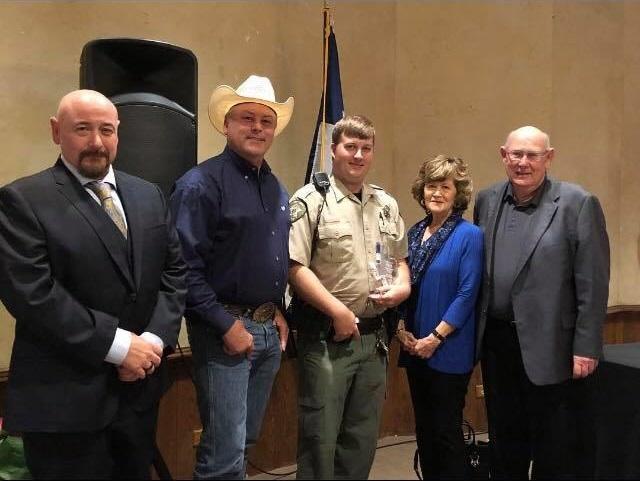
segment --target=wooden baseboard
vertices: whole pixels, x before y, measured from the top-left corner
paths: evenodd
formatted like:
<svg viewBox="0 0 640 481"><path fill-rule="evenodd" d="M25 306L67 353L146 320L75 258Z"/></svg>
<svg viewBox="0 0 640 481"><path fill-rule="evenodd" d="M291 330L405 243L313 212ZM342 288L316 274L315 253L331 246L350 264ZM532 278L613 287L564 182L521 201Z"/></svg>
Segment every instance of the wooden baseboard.
<svg viewBox="0 0 640 481"><path fill-rule="evenodd" d="M613 306L609 306L607 311L609 315L610 314L622 312L640 312L640 305L615 305Z"/></svg>
<svg viewBox="0 0 640 481"><path fill-rule="evenodd" d="M174 352L168 356L168 361L172 362L178 360L182 357L187 358L191 358L192 356L191 346L186 346L182 347L182 346L176 348Z"/></svg>

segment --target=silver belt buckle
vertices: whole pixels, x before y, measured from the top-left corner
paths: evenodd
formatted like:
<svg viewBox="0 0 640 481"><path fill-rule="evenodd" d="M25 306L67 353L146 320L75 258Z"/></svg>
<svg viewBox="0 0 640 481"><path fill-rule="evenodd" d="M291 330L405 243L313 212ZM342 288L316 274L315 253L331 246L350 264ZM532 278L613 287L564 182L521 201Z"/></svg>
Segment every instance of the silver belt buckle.
<svg viewBox="0 0 640 481"><path fill-rule="evenodd" d="M276 307L273 302L268 302L261 305L256 308L253 314L253 320L260 323L263 323L270 320L274 318L275 314Z"/></svg>

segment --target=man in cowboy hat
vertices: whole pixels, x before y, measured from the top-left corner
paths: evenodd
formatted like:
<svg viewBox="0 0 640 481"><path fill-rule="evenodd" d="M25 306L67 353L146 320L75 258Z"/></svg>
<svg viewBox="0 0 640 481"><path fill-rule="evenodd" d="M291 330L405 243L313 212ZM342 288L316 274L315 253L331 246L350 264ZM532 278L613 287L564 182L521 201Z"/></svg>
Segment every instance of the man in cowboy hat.
<svg viewBox="0 0 640 481"><path fill-rule="evenodd" d="M275 138L286 126L291 118L294 102L292 96L284 103L276 102L273 88L268 78L252 75L235 90L223 84L213 91L209 105L209 116L214 128L227 137L227 144L222 153L196 166L177 181L171 200L171 208L187 265L187 305L185 314L195 369L195 379L203 431L198 449L194 475L196 479L243 479L246 466L246 448L256 442L271 389L288 336L288 327L280 309L287 280L289 219L288 195L263 157Z"/></svg>

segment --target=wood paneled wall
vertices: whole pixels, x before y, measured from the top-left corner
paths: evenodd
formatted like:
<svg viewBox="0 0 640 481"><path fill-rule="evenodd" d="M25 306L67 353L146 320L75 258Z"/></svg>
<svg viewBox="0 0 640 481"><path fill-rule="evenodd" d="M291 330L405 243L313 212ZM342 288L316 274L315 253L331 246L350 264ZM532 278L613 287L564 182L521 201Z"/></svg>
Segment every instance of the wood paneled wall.
<svg viewBox="0 0 640 481"><path fill-rule="evenodd" d="M634 306L634 308L613 308L608 315L604 330L604 344L615 344L632 342L636 342L640 341L640 306Z"/></svg>
<svg viewBox="0 0 640 481"><path fill-rule="evenodd" d="M191 478L198 435L201 426L197 409L195 390L190 374L191 356L187 348L183 356L174 355L169 359L170 374L175 381L161 401L157 439L162 455L174 478L179 479ZM256 466L268 470L295 463L296 436L297 430L296 400L297 392L296 361L291 359L284 359L276 379L258 444L250 452L250 461ZM397 367L398 343L393 342L391 352L387 398L385 402L380 436L413 434L413 415L405 372ZM605 343L640 342L640 311L613 309L608 316L604 332ZM483 398L478 396L482 385L481 375L477 367L470 381L464 416L480 431L486 431L486 417ZM3 411L4 397L6 386L6 372L0 374L0 416ZM257 472L250 467L249 472Z"/></svg>

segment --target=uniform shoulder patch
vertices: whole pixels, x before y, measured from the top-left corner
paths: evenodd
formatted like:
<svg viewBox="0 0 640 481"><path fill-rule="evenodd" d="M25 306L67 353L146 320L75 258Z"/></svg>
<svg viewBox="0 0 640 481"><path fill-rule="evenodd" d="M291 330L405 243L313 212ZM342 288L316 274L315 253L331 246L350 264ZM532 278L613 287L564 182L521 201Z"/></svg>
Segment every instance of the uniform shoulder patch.
<svg viewBox="0 0 640 481"><path fill-rule="evenodd" d="M289 205L290 213L290 220L291 224L292 224L301 218L306 214L307 210L307 206L305 202L298 198L295 198L290 201Z"/></svg>
<svg viewBox="0 0 640 481"><path fill-rule="evenodd" d="M377 185L373 184L369 184L370 187L376 190L380 190L383 191L385 190L381 187Z"/></svg>

